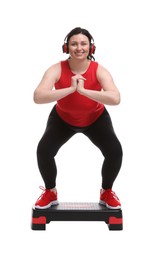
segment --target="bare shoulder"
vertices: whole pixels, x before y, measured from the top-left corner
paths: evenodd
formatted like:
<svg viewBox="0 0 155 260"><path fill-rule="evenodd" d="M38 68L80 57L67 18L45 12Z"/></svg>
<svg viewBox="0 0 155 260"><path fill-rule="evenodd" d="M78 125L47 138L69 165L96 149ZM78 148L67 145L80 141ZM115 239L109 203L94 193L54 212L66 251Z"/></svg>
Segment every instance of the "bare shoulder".
<svg viewBox="0 0 155 260"><path fill-rule="evenodd" d="M112 79L111 73L104 67L103 66L99 64L97 70L97 77L99 80L103 79L101 80L106 79Z"/></svg>
<svg viewBox="0 0 155 260"><path fill-rule="evenodd" d="M57 63L52 65L48 68L44 74L44 78L52 78L56 83L59 79L61 74L61 62L59 62Z"/></svg>
<svg viewBox="0 0 155 260"><path fill-rule="evenodd" d="M59 79L61 75L61 62L59 62L49 67L45 72L38 86L37 85L37 89L52 89L54 85Z"/></svg>
<svg viewBox="0 0 155 260"><path fill-rule="evenodd" d="M110 90L117 91L117 88L112 77L110 72L105 68L101 65L98 65L97 74L97 78L100 84L104 90Z"/></svg>

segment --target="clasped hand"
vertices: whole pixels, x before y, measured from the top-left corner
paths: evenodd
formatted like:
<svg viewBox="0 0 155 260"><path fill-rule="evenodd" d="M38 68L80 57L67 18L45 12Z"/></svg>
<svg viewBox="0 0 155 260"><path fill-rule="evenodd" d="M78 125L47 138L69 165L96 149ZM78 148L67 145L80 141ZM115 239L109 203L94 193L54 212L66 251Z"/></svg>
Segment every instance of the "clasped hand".
<svg viewBox="0 0 155 260"><path fill-rule="evenodd" d="M74 91L73 92L77 91L77 92L81 93L81 92L84 88L84 81L86 80L82 75L78 74L74 76L71 78L71 87L72 87Z"/></svg>

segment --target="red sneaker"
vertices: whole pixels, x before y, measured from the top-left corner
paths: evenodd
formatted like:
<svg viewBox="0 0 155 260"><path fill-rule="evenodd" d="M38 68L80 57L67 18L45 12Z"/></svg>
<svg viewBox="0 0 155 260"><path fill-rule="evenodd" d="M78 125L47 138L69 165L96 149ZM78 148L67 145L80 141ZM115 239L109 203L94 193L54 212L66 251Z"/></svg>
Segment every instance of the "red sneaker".
<svg viewBox="0 0 155 260"><path fill-rule="evenodd" d="M53 205L57 205L59 204L57 198L57 191L56 193L52 191L49 189L45 189L44 187L40 186L40 189L44 190L43 191L41 195L36 202L34 206L36 208L40 209L44 209L48 208Z"/></svg>
<svg viewBox="0 0 155 260"><path fill-rule="evenodd" d="M114 209L119 209L121 208L121 204L119 199L114 192L110 189L108 189L104 191L101 188L100 195L100 199L99 204L105 205L107 208Z"/></svg>

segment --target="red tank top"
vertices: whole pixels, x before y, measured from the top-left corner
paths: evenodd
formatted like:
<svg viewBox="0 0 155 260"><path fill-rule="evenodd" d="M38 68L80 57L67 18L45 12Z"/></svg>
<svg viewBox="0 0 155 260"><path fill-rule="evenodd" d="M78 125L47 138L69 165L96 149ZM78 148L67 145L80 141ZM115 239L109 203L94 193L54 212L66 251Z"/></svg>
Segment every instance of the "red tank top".
<svg viewBox="0 0 155 260"><path fill-rule="evenodd" d="M73 93L57 101L56 108L57 112L62 119L67 123L73 126L82 127L88 126L89 125L95 122L97 119L102 113L104 109L104 105L100 103L94 101L76 92ZM101 87L97 79L96 74L98 63L93 61L91 61L89 66L86 72L82 75L86 80L84 84L85 89L88 89L100 91ZM71 77L75 75L70 69L68 60L64 60L66 61L61 61L61 74L60 78L56 84L55 82L55 89L58 89L70 87L71 83Z"/></svg>

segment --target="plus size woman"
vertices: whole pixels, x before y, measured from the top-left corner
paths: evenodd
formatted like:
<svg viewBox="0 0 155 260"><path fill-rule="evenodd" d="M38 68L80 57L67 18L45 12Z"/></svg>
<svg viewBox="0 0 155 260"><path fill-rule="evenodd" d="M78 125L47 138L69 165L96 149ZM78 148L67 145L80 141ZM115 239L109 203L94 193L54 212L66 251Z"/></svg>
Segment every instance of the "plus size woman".
<svg viewBox="0 0 155 260"><path fill-rule="evenodd" d="M55 156L59 150L71 137L77 133L81 133L88 137L93 144L99 148L103 156L103 163L101 171L102 177L102 181L100 189L100 194L99 203L104 205L109 208L116 209L121 208L121 204L119 199L116 195L112 188L115 180L120 170L122 162L122 147L114 131L110 116L105 106L114 106L120 104L120 94L109 71L95 61L93 55L95 52L94 40L88 30L77 27L68 33L64 41L63 47L63 52L69 54L68 58L53 65L47 70L38 86L34 92L34 103L41 104L56 102L50 113L47 123L46 129L37 147L37 157L38 165L44 184L43 192L34 205L35 208L44 209L52 206L58 204L58 195L56 187L57 168L55 160Z"/></svg>

